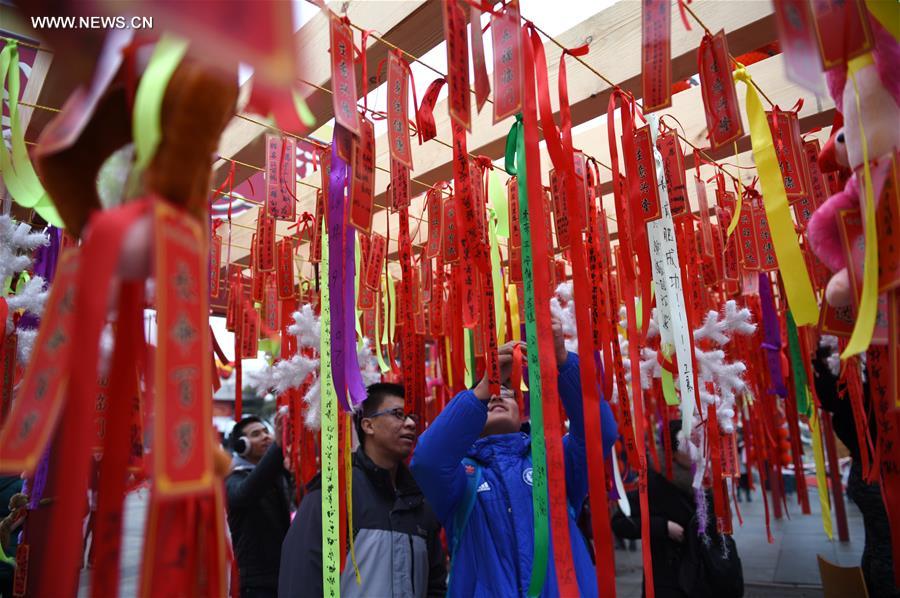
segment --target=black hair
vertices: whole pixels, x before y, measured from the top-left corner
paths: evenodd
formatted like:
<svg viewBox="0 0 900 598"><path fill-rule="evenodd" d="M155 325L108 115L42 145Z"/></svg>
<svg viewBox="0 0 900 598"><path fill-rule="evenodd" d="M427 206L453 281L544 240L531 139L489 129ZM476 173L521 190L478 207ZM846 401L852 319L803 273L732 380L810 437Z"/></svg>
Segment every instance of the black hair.
<svg viewBox="0 0 900 598"><path fill-rule="evenodd" d="M254 415L243 417L239 422L238 421L232 429L229 439L230 447L234 450L236 450L235 444L244 434L244 429L252 423L258 423L263 424L264 422L258 417Z"/></svg>
<svg viewBox="0 0 900 598"><path fill-rule="evenodd" d="M670 444L671 449L673 453L678 452L678 436L682 429L682 420L678 419L670 419L669 422Z"/></svg>
<svg viewBox="0 0 900 598"><path fill-rule="evenodd" d="M369 417L378 411L388 397L398 397L405 400L405 395L404 386L396 383L378 382L367 387L367 398L361 405L354 418L357 436L361 445L364 443L365 434L363 432L361 424L362 419Z"/></svg>

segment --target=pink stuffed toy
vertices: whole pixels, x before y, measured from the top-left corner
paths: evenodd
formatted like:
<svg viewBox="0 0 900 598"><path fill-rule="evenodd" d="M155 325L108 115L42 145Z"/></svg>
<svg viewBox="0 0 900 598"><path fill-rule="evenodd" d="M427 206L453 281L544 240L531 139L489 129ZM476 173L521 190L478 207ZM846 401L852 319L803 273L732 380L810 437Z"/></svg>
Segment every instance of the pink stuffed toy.
<svg viewBox="0 0 900 598"><path fill-rule="evenodd" d="M846 68L834 68L826 73L829 89L838 111L844 116L844 128L834 132L819 159L853 171L842 191L831 196L814 214L807 228L811 247L822 262L835 273L827 285L825 296L827 302L834 307L850 305L852 298L846 259L840 240L837 216L839 211L861 205L860 188L857 171L863 164L860 124L861 119L866 136L869 160L891 155L900 145L900 78L896 77L900 69L900 44L875 18L869 18L874 40L873 63L861 68L855 75L859 96L859 111L853 84L849 79Z"/></svg>

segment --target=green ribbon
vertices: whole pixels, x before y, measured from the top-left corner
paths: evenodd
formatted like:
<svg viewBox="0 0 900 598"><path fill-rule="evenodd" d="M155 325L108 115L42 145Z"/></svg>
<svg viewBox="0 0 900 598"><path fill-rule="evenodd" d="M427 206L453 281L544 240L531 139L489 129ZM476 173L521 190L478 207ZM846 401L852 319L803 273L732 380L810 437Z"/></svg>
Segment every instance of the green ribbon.
<svg viewBox="0 0 900 598"><path fill-rule="evenodd" d="M157 43L144 74L141 79L135 95L132 124L135 150L135 161L134 172L142 173L150 163L154 156L162 136L161 127L161 112L164 96L170 80L185 54L188 46L187 41L165 34Z"/></svg>
<svg viewBox="0 0 900 598"><path fill-rule="evenodd" d="M3 181L11 196L16 203L25 208L31 208L50 224L62 228L64 225L50 197L45 191L36 174L30 160L25 143L24 134L18 108L20 91L19 60L16 40L9 40L0 53L0 83L8 94L7 102L9 106L12 155L7 149L5 143L0 143L0 171Z"/></svg>
<svg viewBox="0 0 900 598"><path fill-rule="evenodd" d="M792 373L793 373L798 415L802 415L809 416L811 412L807 391L808 381L799 343L798 331L791 311L787 310L787 331Z"/></svg>
<svg viewBox="0 0 900 598"><path fill-rule="evenodd" d="M540 595L547 575L549 540L549 515L547 469L542 400L540 380L540 363L537 349L528 352L528 364L530 395L531 441L534 529L534 554L528 596L533 597ZM525 150L522 118L520 113L507 138L505 162L507 172L511 175L517 175L521 237L522 265L524 289L526 338L528 346L536 348L539 344L535 310L534 281L525 155Z"/></svg>
<svg viewBox="0 0 900 598"><path fill-rule="evenodd" d="M673 376L671 372L665 369L661 369L661 375L662 387L665 401L668 406L676 406L680 405L679 397L676 392Z"/></svg>
<svg viewBox="0 0 900 598"><path fill-rule="evenodd" d="M316 123L315 117L309 108L303 97L296 91L292 91L292 96L297 114L302 124L311 129Z"/></svg>
<svg viewBox="0 0 900 598"><path fill-rule="evenodd" d="M329 259L327 230L323 222L321 262L319 267L321 296L320 303L321 308L320 321L321 328L320 343L320 372L319 376L321 401L321 463L322 553L322 566L323 596L336 598L340 596L340 565L339 512L338 415L337 411L338 399L332 376L330 339L331 335L330 307L328 280L328 269Z"/></svg>
<svg viewBox="0 0 900 598"><path fill-rule="evenodd" d="M496 235L501 238L509 238L509 220L507 195L498 174L495 170L491 170L489 174L489 199L497 218L496 229Z"/></svg>

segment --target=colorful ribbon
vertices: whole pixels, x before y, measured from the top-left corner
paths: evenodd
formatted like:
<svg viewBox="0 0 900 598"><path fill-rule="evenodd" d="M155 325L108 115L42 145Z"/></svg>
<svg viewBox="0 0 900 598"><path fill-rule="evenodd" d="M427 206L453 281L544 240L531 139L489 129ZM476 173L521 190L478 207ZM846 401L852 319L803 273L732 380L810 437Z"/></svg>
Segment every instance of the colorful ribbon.
<svg viewBox="0 0 900 598"><path fill-rule="evenodd" d="M320 276L321 307L320 320L321 331L320 345L321 433L321 441L322 563L323 596L338 598L340 594L340 569L341 563L339 531L339 521L340 503L339 499L338 426L338 412L337 408L339 397L335 387L332 369L332 353L333 341L331 321L329 274L330 241L328 232L323 225Z"/></svg>
<svg viewBox="0 0 900 598"><path fill-rule="evenodd" d="M769 369L771 387L770 392L781 397L787 397L787 390L783 383L784 378L781 365L781 335L778 315L776 311L771 284L767 274L762 271L759 275L759 294L763 321L764 341L761 346L766 350L767 362Z"/></svg>
<svg viewBox="0 0 900 598"><path fill-rule="evenodd" d="M813 448L816 471L816 480L820 504L823 528L829 540L833 540L830 499L826 477L822 437L819 423L818 408L813 408L810 415L809 424L812 437ZM808 388L797 389L798 394L807 394ZM800 468L797 475L802 475L802 468ZM804 400L808 403L808 396Z"/></svg>
<svg viewBox="0 0 900 598"><path fill-rule="evenodd" d="M549 516L546 455L541 384L535 382L541 379L541 367L537 350L528 351L529 387L529 408L531 416L531 453L532 461L534 544L532 567L527 596L538 596L542 591L546 577L549 552ZM534 279L528 203L525 144L521 114L516 116L516 122L511 129L507 139L506 164L516 164L512 174L518 173L517 180L518 185L520 226L522 234L522 265L525 300L525 329L528 346L538 347L538 335L534 304ZM510 146L514 148L511 155Z"/></svg>
<svg viewBox="0 0 900 598"><path fill-rule="evenodd" d="M18 109L20 81L17 42L9 39L0 54L0 90L5 88L8 93L8 103L10 119L10 141L12 148L12 156L8 152L5 143L0 143L0 171L5 185L13 199L21 206L33 209L50 224L59 227L63 226L62 220L51 200L38 179L30 160L25 144L24 133Z"/></svg>
<svg viewBox="0 0 900 598"><path fill-rule="evenodd" d="M681 267L666 183L662 156L656 146L659 122L657 115L648 115L658 191L662 217L647 224L647 228L653 265L653 275L657 297L658 321L661 341L660 350L667 361L674 345L678 363L678 380L681 398L682 427L686 436L691 432L695 402L694 361L691 346L691 327L688 321L681 275ZM672 404L674 383L672 373L663 368L663 389L667 404Z"/></svg>
<svg viewBox="0 0 900 598"><path fill-rule="evenodd" d="M842 360L865 351L871 343L874 332L878 308L878 246L875 213L875 200L873 194L873 185L866 134L863 127L859 94L856 78L856 74L862 69L873 64L874 60L870 52L848 62L848 75L853 85L863 162L863 189L862 199L865 222L864 240L865 246L862 289L857 316L851 337L841 355Z"/></svg>
<svg viewBox="0 0 900 598"><path fill-rule="evenodd" d="M817 299L806 266L790 211L779 164L774 149L772 136L761 101L753 85L751 75L740 64L733 74L734 80L743 82L746 86L746 109L749 122L753 156L759 175L766 214L770 227L772 239L781 273L788 302L798 325L814 325L818 322L819 312Z"/></svg>
<svg viewBox="0 0 900 598"><path fill-rule="evenodd" d="M135 97L132 122L135 151L135 160L134 171L143 172L152 160L162 138L161 125L161 116L163 100L170 80L186 53L188 45L187 41L166 34L157 42L147 67L139 83Z"/></svg>

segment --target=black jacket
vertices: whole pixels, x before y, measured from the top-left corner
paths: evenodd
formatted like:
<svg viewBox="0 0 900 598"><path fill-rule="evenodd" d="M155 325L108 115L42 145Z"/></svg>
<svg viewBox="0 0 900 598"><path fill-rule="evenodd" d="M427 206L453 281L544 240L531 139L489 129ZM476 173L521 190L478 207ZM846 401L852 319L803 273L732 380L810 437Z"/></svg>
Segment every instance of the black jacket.
<svg viewBox="0 0 900 598"><path fill-rule="evenodd" d="M691 494L680 489L661 474L648 467L647 477L649 505L650 511L650 542L655 595L659 598L679 598L688 596L681 590L679 580L680 568L686 544L673 541L668 534L668 521L673 521L685 529L685 535L689 534L691 520L695 512L695 503ZM631 517L626 517L618 508L611 521L612 529L617 536L638 540L641 536L641 515L638 491L628 492L628 497L631 508ZM715 522L715 516L710 508L710 519Z"/></svg>
<svg viewBox="0 0 900 598"><path fill-rule="evenodd" d="M355 554L362 585L357 585L353 564L348 553L341 578L341 594L342 598L367 597L443 597L446 593L446 571L444 554L439 535L440 527L437 519L407 468L401 464L397 474L397 491L393 488L388 470L377 467L361 449L353 454L352 499ZM278 590L279 598L318 597L323 596L322 577L322 519L320 478L316 477L311 483L284 541Z"/></svg>
<svg viewBox="0 0 900 598"><path fill-rule="evenodd" d="M278 581L281 545L290 524L290 509L289 486L283 466L283 455L280 447L273 443L256 466L240 465L243 460L237 459L238 465L226 479L227 517L242 588L254 587L276 590Z"/></svg>

